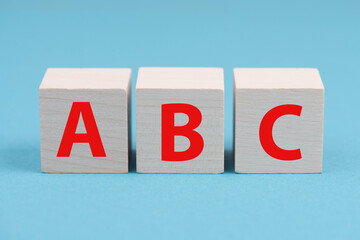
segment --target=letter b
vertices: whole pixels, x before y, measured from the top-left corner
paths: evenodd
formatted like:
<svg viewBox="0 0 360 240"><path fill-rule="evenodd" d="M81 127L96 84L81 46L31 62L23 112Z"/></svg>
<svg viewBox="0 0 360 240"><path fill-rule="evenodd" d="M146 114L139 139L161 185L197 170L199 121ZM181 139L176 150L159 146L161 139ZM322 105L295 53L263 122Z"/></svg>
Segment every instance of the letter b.
<svg viewBox="0 0 360 240"><path fill-rule="evenodd" d="M161 134L162 138L161 142L162 152L162 161L185 161L193 159L200 155L202 151L204 146L204 142L202 137L199 133L194 130L200 125L202 120L202 116L200 110L192 105L179 103L172 104L162 104L162 132ZM190 147L187 150L179 152L175 152L175 136L183 136L189 139L190 143ZM175 126L175 113L183 113L187 115L189 119L188 123L183 126Z"/></svg>

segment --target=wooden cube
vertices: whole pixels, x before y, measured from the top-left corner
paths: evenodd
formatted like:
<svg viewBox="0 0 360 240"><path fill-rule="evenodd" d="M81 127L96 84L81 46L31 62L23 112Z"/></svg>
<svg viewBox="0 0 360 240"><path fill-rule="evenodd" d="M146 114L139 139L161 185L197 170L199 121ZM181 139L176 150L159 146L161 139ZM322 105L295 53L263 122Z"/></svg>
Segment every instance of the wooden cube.
<svg viewBox="0 0 360 240"><path fill-rule="evenodd" d="M43 172L66 173L128 173L128 117L131 76L131 69L81 69L49 68L46 73L39 89L41 144L41 167Z"/></svg>
<svg viewBox="0 0 360 240"><path fill-rule="evenodd" d="M224 169L224 84L223 69L219 68L140 68L136 88L136 146L137 172L144 173L222 173Z"/></svg>
<svg viewBox="0 0 360 240"><path fill-rule="evenodd" d="M239 68L234 70L235 104L235 171L239 173L317 173L322 172L323 130L324 106L324 87L317 69L255 69Z"/></svg>

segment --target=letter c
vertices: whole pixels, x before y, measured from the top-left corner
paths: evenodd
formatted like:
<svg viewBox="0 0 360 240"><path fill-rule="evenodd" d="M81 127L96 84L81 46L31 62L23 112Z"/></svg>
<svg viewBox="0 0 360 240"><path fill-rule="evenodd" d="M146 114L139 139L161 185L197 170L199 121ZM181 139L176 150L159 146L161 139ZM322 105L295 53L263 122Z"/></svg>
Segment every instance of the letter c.
<svg viewBox="0 0 360 240"><path fill-rule="evenodd" d="M300 149L291 150L287 150L283 149L276 145L273 138L273 126L277 119L285 115L292 115L301 116L302 106L297 105L285 104L286 105L281 105L273 108L265 114L261 122L259 130L259 134L260 142L265 152L272 157L279 160L287 161L298 160L302 158Z"/></svg>

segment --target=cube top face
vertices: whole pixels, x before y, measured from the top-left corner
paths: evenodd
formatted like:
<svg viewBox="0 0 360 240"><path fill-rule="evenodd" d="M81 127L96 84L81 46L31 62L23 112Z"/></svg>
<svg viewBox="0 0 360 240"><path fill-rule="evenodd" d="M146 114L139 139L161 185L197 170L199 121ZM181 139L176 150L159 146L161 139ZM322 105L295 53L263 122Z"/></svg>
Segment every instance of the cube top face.
<svg viewBox="0 0 360 240"><path fill-rule="evenodd" d="M324 87L317 69L307 68L234 68L234 79L236 88L243 89L324 89Z"/></svg>
<svg viewBox="0 0 360 240"><path fill-rule="evenodd" d="M143 67L139 69L137 85L136 88L139 89L205 89L224 90L224 84L223 77L224 73L222 68L185 68L147 67Z"/></svg>
<svg viewBox="0 0 360 240"><path fill-rule="evenodd" d="M140 69L136 90L136 136L137 172L144 173L222 173L224 170L224 93L223 89L224 81L222 70L215 69L193 69L182 68L172 69L166 69L166 75L160 68L159 75L159 79L156 79L156 74L151 71L153 75L144 74L148 69ZM203 143L201 150L197 155L185 160L165 157L167 150L177 152L185 152L195 146L198 142L194 141L194 135L200 135ZM199 79L199 73L203 78L207 74L213 83L212 88L201 88L197 85L192 89L189 87L193 84L188 79ZM171 135L170 140L165 137L169 132L168 128L188 126L192 124L194 128L188 130L192 136L180 133ZM188 112L176 111L182 107L196 111L198 115L202 116L198 120L197 124L193 124L196 117ZM171 113L173 120L167 118L168 114L166 109L172 108L173 106L175 111ZM186 81L182 81L181 76L185 76ZM170 146L170 141L174 141L174 145ZM172 79L170 82L166 83L166 79ZM209 70L209 73L204 74L205 70ZM161 86L161 81L167 84L162 85ZM205 83L205 78L200 81ZM151 84L154 80L157 84ZM192 71L195 75L191 76ZM185 83L184 86L180 83Z"/></svg>
<svg viewBox="0 0 360 240"><path fill-rule="evenodd" d="M131 82L129 69L95 69L49 69L45 75L39 90L40 120L41 150L41 167L43 172L86 173L128 173L128 108ZM73 140L83 138L83 134L88 135L87 140ZM71 144L67 144L70 138ZM103 87L101 81L105 83ZM72 136L67 138L64 136Z"/></svg>
<svg viewBox="0 0 360 240"><path fill-rule="evenodd" d="M324 105L324 88L316 70L303 69L279 69L275 71L260 69L243 70L238 68L234 73L235 89L235 171L241 173L318 173L322 171L323 130ZM286 83L286 77L289 77L290 84ZM297 71L300 76L295 76Z"/></svg>
<svg viewBox="0 0 360 240"><path fill-rule="evenodd" d="M127 91L131 77L131 69L121 68L49 68L46 72L43 80L40 86L40 89L106 89L122 89Z"/></svg>

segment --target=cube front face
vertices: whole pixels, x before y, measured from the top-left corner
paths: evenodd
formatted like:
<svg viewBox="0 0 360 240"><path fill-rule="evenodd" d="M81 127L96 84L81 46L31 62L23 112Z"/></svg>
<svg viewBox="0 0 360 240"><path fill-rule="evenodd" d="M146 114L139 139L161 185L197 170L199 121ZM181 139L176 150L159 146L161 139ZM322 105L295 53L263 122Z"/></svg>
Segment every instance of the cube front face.
<svg viewBox="0 0 360 240"><path fill-rule="evenodd" d="M255 88L236 87L235 92L235 171L241 173L318 173L322 171L323 129L324 105L324 89L320 87L296 88L278 88L275 84L274 88L264 88L262 90L259 86ZM241 73L239 79L236 79L237 83L241 82ZM272 77L277 77L270 74L270 82Z"/></svg>
<svg viewBox="0 0 360 240"><path fill-rule="evenodd" d="M94 88L88 89L85 84L82 89L39 88L41 144L41 167L43 172L66 173L128 173L128 95L126 90L122 89L98 89ZM90 136L86 139L81 140L81 133ZM73 133L75 128L77 137ZM69 139L74 142L68 144ZM65 136L71 136L67 139ZM46 82L46 75L44 79Z"/></svg>
<svg viewBox="0 0 360 240"><path fill-rule="evenodd" d="M40 93L40 111L42 163L42 172L63 172L96 173L126 173L128 170L127 107L126 103L127 101L125 92L121 90L93 90L89 91L73 90L42 90ZM75 102L89 102L93 113L106 157L94 157L91 149L88 143L73 143L70 157L57 157L70 113L72 107ZM83 116L78 121L76 133L86 133Z"/></svg>
<svg viewBox="0 0 360 240"><path fill-rule="evenodd" d="M154 89L142 88L137 86L136 93L136 158L137 172L144 173L222 173L224 170L224 93L223 89ZM188 150L192 144L188 137L180 134L173 135L174 143L173 149L163 137L166 130L163 124L169 124L169 120L164 118L164 105L168 106L173 104L179 104L197 108L201 114L201 122L194 130L203 138L203 147L201 153L194 158L188 160L176 161L173 159L164 159L163 151L165 147L169 147L171 151L180 152ZM181 112L174 113L174 126L185 126L194 120L192 115L188 115ZM138 83L141 83L142 79L138 79Z"/></svg>

